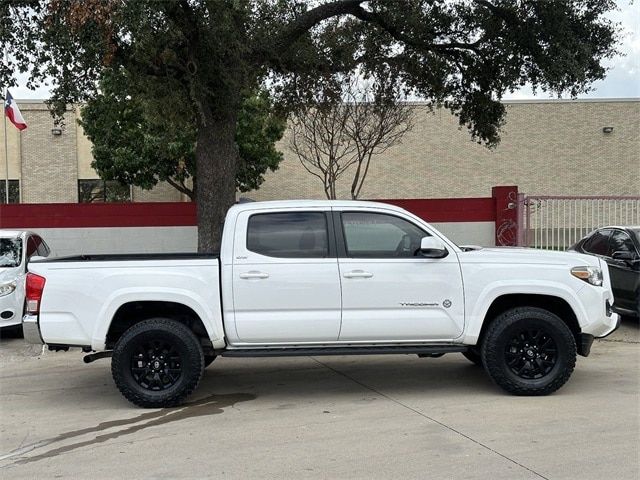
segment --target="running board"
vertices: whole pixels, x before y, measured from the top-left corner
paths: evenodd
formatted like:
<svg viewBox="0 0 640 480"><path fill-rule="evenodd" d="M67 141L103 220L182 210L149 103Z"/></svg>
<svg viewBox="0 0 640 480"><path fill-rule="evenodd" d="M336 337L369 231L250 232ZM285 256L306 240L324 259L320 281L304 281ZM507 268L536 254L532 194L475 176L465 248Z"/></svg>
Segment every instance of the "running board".
<svg viewBox="0 0 640 480"><path fill-rule="evenodd" d="M467 351L469 347L465 345L432 345L426 346L422 345L400 346L353 346L331 347L310 347L252 348L230 349L215 353L218 355L226 357L271 357L294 356L317 356L340 355L365 355L398 354L440 355L447 353L459 353Z"/></svg>

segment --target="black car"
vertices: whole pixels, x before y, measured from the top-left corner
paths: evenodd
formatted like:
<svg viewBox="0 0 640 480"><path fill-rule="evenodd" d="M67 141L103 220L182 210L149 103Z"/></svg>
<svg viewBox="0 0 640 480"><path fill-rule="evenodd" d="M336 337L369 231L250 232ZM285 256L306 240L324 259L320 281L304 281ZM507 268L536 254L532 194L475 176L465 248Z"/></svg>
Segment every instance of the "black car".
<svg viewBox="0 0 640 480"><path fill-rule="evenodd" d="M601 257L608 263L614 297L614 310L623 316L640 318L640 226L632 227L623 227L611 226L597 229L573 245L570 250Z"/></svg>

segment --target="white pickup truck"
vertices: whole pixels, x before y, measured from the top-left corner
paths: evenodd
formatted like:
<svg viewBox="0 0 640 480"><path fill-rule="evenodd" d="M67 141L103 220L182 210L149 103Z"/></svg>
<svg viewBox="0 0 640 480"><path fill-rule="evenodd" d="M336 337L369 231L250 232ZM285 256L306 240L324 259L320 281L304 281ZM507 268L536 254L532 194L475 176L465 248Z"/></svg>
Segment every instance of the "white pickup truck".
<svg viewBox="0 0 640 480"><path fill-rule="evenodd" d="M30 263L26 284L26 314L22 321L26 340L57 350L79 345L87 354L85 361L112 356L112 375L125 398L142 407L176 406L197 387L206 366L218 356L241 357L366 354L415 354L427 358L458 352L485 368L495 383L507 391L518 395L543 395L555 391L567 381L574 368L577 354L587 356L594 338L609 334L619 325L619 317L611 311L613 298L607 265L594 256L514 248L460 248L420 218L388 204L347 201L281 201L238 204L228 210L219 255L103 255L50 259Z"/></svg>

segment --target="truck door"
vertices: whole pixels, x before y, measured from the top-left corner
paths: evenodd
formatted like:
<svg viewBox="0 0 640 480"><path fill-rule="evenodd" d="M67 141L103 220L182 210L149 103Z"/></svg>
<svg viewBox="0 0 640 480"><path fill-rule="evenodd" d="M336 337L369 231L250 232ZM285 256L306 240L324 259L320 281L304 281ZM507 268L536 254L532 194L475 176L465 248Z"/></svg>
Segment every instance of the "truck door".
<svg viewBox="0 0 640 480"><path fill-rule="evenodd" d="M464 325L464 299L461 273L456 253L451 251L446 258L434 259L420 257L419 250L421 238L431 235L414 223L395 214L341 211L336 214L337 224L343 308L340 341L449 341L461 335Z"/></svg>
<svg viewBox="0 0 640 480"><path fill-rule="evenodd" d="M313 209L270 212L262 210L241 212L237 219L233 258L233 294L235 327L239 343L296 343L336 341L339 335L341 311L341 293L333 230L328 211Z"/></svg>

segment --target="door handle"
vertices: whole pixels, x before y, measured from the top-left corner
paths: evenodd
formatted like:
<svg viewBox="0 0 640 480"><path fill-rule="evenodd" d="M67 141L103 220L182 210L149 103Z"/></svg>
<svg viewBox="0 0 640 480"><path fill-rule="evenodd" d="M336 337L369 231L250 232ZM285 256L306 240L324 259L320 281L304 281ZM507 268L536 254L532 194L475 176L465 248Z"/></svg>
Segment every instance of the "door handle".
<svg viewBox="0 0 640 480"><path fill-rule="evenodd" d="M372 273L361 270L355 270L346 273L345 272L343 276L346 278L369 278L374 277Z"/></svg>
<svg viewBox="0 0 640 480"><path fill-rule="evenodd" d="M269 277L269 274L264 272L254 271L251 271L247 272L238 274L241 279L265 279Z"/></svg>

